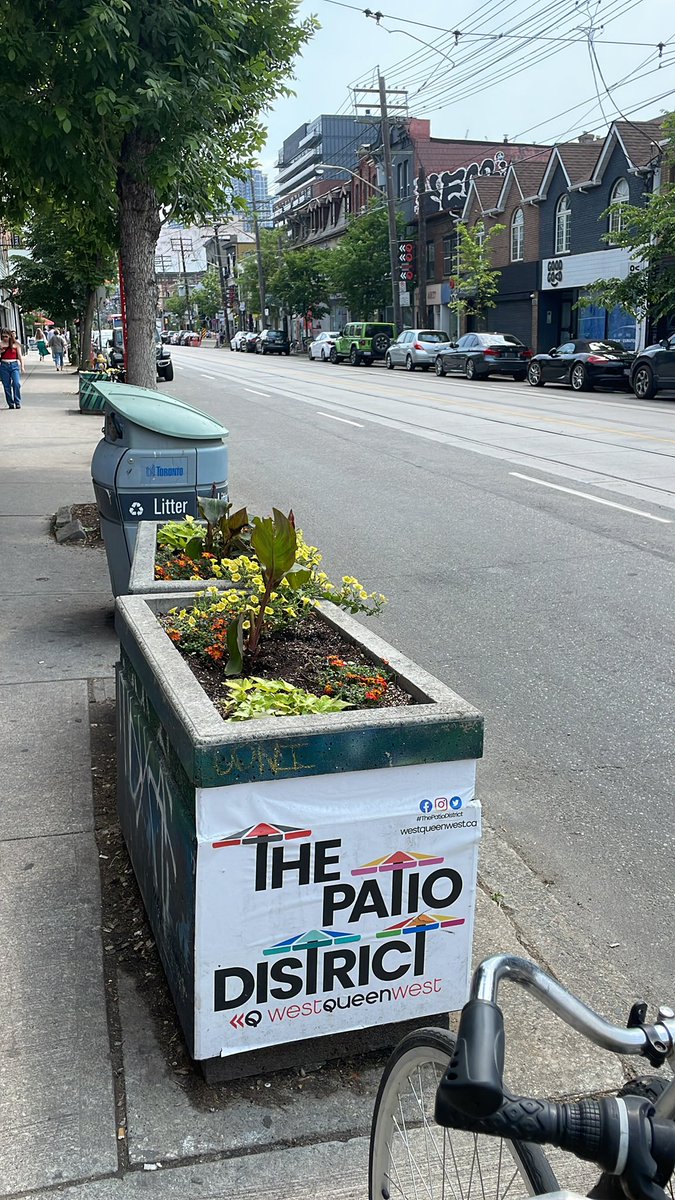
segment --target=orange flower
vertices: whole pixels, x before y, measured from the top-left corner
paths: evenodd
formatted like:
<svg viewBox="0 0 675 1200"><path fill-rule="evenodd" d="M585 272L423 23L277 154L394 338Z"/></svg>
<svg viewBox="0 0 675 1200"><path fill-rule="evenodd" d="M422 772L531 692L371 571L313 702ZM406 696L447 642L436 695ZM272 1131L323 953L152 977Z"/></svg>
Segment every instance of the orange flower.
<svg viewBox="0 0 675 1200"><path fill-rule="evenodd" d="M180 641L181 637L181 632L178 630L172 628L167 630L168 635L172 641L176 642Z"/></svg>
<svg viewBox="0 0 675 1200"><path fill-rule="evenodd" d="M211 657L214 661L218 661L222 659L223 655L223 651L222 647L213 644L205 648L205 653Z"/></svg>
<svg viewBox="0 0 675 1200"><path fill-rule="evenodd" d="M330 696L333 695L334 688L329 684L327 684L324 689L324 694L325 694Z"/></svg>

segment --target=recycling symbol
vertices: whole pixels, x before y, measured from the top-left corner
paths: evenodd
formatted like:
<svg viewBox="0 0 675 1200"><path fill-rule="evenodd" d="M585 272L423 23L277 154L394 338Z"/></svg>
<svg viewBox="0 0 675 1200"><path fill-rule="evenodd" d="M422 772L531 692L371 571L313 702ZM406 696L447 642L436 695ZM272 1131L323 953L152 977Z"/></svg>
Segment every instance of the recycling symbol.
<svg viewBox="0 0 675 1200"><path fill-rule="evenodd" d="M129 508L129 513L131 516L138 517L142 516L144 511L142 504L137 501L131 504Z"/></svg>

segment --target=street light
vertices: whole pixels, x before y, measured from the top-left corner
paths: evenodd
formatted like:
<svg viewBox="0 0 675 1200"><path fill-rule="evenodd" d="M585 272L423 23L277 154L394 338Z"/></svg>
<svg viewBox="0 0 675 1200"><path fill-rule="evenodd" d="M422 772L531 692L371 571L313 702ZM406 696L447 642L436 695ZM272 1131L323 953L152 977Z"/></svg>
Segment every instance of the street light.
<svg viewBox="0 0 675 1200"><path fill-rule="evenodd" d="M388 193L383 189L374 184L357 173L343 166L339 166L336 164L324 163L315 169L315 174L320 175L324 174L326 168L342 171L348 174L353 178L358 180L386 199Z"/></svg>
<svg viewBox="0 0 675 1200"><path fill-rule="evenodd" d="M219 230L222 227L220 223L214 223L214 232L216 249L219 273L222 305L223 306L224 324L225 344L230 347L229 318L227 299L226 282L222 257ZM228 237L228 243L232 238Z"/></svg>

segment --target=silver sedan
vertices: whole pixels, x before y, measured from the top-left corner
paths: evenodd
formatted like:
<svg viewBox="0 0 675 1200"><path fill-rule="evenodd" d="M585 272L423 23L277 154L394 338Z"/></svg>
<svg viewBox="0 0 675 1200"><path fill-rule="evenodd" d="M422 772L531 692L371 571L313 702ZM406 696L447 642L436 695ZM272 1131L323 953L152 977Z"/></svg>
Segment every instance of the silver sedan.
<svg viewBox="0 0 675 1200"><path fill-rule="evenodd" d="M436 330L408 330L403 331L388 349L385 360L387 368L392 369L397 365L404 366L407 371L414 371L418 366L425 372L433 365L440 348L449 343L449 336L444 332Z"/></svg>

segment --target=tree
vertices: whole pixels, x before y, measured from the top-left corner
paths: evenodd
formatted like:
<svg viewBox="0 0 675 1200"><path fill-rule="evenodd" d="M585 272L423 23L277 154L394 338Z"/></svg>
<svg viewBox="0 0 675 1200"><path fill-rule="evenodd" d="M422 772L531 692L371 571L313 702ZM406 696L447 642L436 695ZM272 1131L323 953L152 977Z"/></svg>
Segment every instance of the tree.
<svg viewBox="0 0 675 1200"><path fill-rule="evenodd" d="M610 310L619 306L639 320L648 316L655 320L675 310L675 185L664 183L657 194L646 196L644 206L614 203L602 214L601 219L608 219L615 213L614 230L603 235L603 241L629 250L632 261L631 270L625 279L613 278L593 282L588 288L587 295L580 300L580 305L597 304ZM675 114L664 122L668 138L666 162L675 160Z"/></svg>
<svg viewBox="0 0 675 1200"><path fill-rule="evenodd" d="M282 82L296 53L312 31L312 22L295 23L295 0L265 0L264 4L242 5L236 0L179 0L160 6L153 0L62 0L57 6L40 0L23 0L20 38L15 37L16 15L13 0L0 0L0 94L4 131L0 144L0 196L8 214L22 216L27 204L39 197L63 197L96 213L111 206L116 212L127 306L128 334L128 379L138 384L155 387L154 329L157 295L153 258L163 213L186 219L225 210L231 177L240 176L261 144L260 111L287 90Z"/></svg>
<svg viewBox="0 0 675 1200"><path fill-rule="evenodd" d="M114 271L111 212L108 213L108 241L101 233L101 216L84 209L55 204L48 209L33 213L23 232L25 244L31 255L14 259L9 277L1 281L2 286L12 291L25 311L35 309L47 313L60 325L71 325L79 318L83 319L80 331L81 358L85 363L89 358L92 325L97 291Z"/></svg>
<svg viewBox="0 0 675 1200"><path fill-rule="evenodd" d="M218 311L222 310L223 302L219 272L212 269L206 273L198 287L193 289L191 298L197 306L199 314L212 319Z"/></svg>
<svg viewBox="0 0 675 1200"><path fill-rule="evenodd" d="M258 313L262 318L258 276L258 263L257 254L254 250L245 255L239 265L238 285L240 295L245 302L249 313ZM274 273L278 269L280 256L279 243L279 235L269 228L261 227L259 231L263 272L266 288ZM266 298L268 307L276 312L279 306L272 292Z"/></svg>
<svg viewBox="0 0 675 1200"><path fill-rule="evenodd" d="M283 252L277 269L272 273L269 283L272 292L276 300L288 313L301 315L305 320L310 309L314 318L322 317L328 310L328 299L330 287L327 271L329 252L313 248L287 249Z"/></svg>
<svg viewBox="0 0 675 1200"><path fill-rule="evenodd" d="M470 228L463 223L458 225L457 269L454 274L453 298L447 306L456 314L484 317L487 310L494 304L501 272L491 267L491 244L493 239L506 228L500 224L495 224L487 231L480 221Z"/></svg>
<svg viewBox="0 0 675 1200"><path fill-rule="evenodd" d="M176 317L181 321L187 317L187 304L185 295L177 291L164 301L164 309Z"/></svg>
<svg viewBox="0 0 675 1200"><path fill-rule="evenodd" d="M388 226L386 210L381 206L374 206L362 215L352 215L346 232L335 249L330 252L328 270L335 290L343 297L354 319L365 319L386 308L392 300Z"/></svg>

